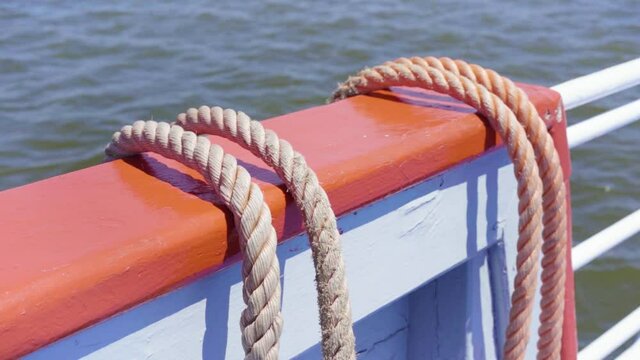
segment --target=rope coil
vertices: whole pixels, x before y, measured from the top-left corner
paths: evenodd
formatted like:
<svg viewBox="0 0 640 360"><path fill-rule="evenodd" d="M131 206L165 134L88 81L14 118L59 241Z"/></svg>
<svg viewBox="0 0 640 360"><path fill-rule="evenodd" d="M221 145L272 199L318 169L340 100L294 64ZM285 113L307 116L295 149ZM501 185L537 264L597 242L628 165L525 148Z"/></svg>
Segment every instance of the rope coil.
<svg viewBox="0 0 640 360"><path fill-rule="evenodd" d="M251 181L251 176L243 167L238 165L234 157L225 153L220 146L213 144L206 138L189 131L184 131L182 127L153 121L137 121L131 125L127 125L113 135L112 141L105 150L106 155L113 158L120 158L145 152L154 152L166 157L180 162L198 171L213 188L233 214L243 253L242 275L243 279L243 299L246 305L241 317L242 343L245 350L245 359L278 359L279 340L283 324L280 309L281 295L279 263L276 254L276 233L271 223L271 214L259 187Z"/></svg>
<svg viewBox="0 0 640 360"><path fill-rule="evenodd" d="M211 158L200 154L207 152L206 145L215 150L214 156L222 152L219 146L210 144L208 139L182 128L199 132L220 135L235 141L252 152L274 168L290 190L294 199L303 212L306 228L309 235L316 273L316 281L322 333L323 354L325 359L355 359L355 339L353 333L350 306L336 220L327 196L318 181L317 177L300 154L294 151L289 143L279 139L277 135L242 113L228 109L201 107L199 111L194 108L178 116L177 125L139 121L114 134L112 142L106 149L107 154L114 157L121 157L147 151L157 152L169 158L180 161L202 173L224 199L236 218L242 220L244 216L254 219L255 215L242 213L237 203L243 198L234 198L235 192L233 186L247 186L251 177L242 167L238 166L234 158L227 155L241 177L234 182L224 181L229 175L229 169L215 167L216 172L208 174ZM243 297L247 306L241 318L242 338L246 359L276 359L278 350L278 340L282 326L279 310L280 298L279 270L275 251L276 243L274 230L272 236L263 241L257 237L251 242L242 242L252 246L244 247L243 277L244 285ZM274 255L270 259L275 259L276 276L259 276L250 270L256 267L264 268L265 264L258 251ZM261 297L254 301L254 293L274 300L269 302L269 313L278 310L278 321L263 315L265 304ZM262 293L273 291L274 280L277 284L277 298ZM269 324L278 329L277 333L265 333L264 329ZM252 228L241 221L238 227L246 231ZM252 183L263 199L258 186ZM268 286L258 288L264 281Z"/></svg>
<svg viewBox="0 0 640 360"><path fill-rule="evenodd" d="M504 357L508 359L523 359L529 335L528 330L533 303L540 239L538 234L540 226L538 216L531 217L526 214L525 201L536 201L542 192L543 224L542 296L538 348L538 359L556 359L560 357L564 298L564 290L566 242L566 194L558 155L553 142L535 108L524 92L507 79L490 70L458 60L414 57L410 59L402 58L370 69L366 69L339 85L331 100L335 100L392 86L417 86L447 94L472 106L485 116L504 141L514 165L519 188L520 235L518 240L517 273L514 283L510 318L504 350ZM522 171L521 161L531 167L530 151L535 152L536 168L540 168L540 178L537 170L526 173ZM518 158L518 148L522 142L527 142L526 158ZM501 115L505 108L509 111L506 124L492 116ZM523 186L542 186L541 191L537 189L533 192L524 191ZM539 178L526 185L523 178L532 176ZM529 234L527 226L536 226L536 234ZM515 125L516 119L520 126Z"/></svg>
<svg viewBox="0 0 640 360"><path fill-rule="evenodd" d="M185 128L194 132L221 136L231 140L242 146L274 169L290 191L297 205L301 209L309 238L316 275L316 284L322 334L322 348L325 359L355 359L355 340L345 272L342 256L336 219L325 191L320 185L316 173L307 165L303 156L294 150L288 142L279 138L275 132L264 128L260 122L251 119L244 113L218 107L203 106L198 109L192 108L178 115L176 122Z"/></svg>
<svg viewBox="0 0 640 360"><path fill-rule="evenodd" d="M408 63L450 71L459 76L463 76L485 87L500 98L514 113L523 126L535 153L543 185L543 226L542 267L541 308L538 347L539 351L538 359L559 359L561 348L562 325L564 309L564 285L566 273L567 222L566 215L566 190L558 153L544 123L526 94L510 80L489 69L485 69L475 64L469 64L461 60L454 60L447 58L421 57L413 57L409 59L401 58L393 62Z"/></svg>
<svg viewBox="0 0 640 360"><path fill-rule="evenodd" d="M138 121L116 133L105 152L114 158L150 151L181 162L201 173L234 214L243 253L243 299L247 306L241 317L242 340L246 359L277 359L282 326L278 259L275 252L277 244L270 213L259 187L252 182L249 173L219 147L198 134L218 135L236 142L271 166L284 182L304 217L315 267L324 359L355 359L355 340L345 272L335 215L316 175L290 144L243 113L228 109L204 106L178 115L175 124ZM564 300L565 258L567 242L566 225L566 192L558 154L542 120L524 92L509 80L490 70L458 60L414 57L402 58L363 70L340 85L333 95L331 101L395 86L419 87L444 93L475 108L502 138L513 164L518 186L519 237L517 242L516 271L506 338L503 351L504 359L523 359L528 339L538 272L539 256L542 248L542 292L538 348L538 359L556 359L560 357Z"/></svg>

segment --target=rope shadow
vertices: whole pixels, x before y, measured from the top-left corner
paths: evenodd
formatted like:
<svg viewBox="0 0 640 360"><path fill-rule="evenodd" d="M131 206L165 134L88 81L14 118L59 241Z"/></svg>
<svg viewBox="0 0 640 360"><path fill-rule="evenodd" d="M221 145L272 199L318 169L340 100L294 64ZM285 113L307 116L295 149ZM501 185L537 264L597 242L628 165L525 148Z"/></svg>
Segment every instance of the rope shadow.
<svg viewBox="0 0 640 360"><path fill-rule="evenodd" d="M396 102L410 104L416 106L427 108L431 108L462 113L476 113L476 110L469 106L448 96L438 95L432 94L430 93L394 87L393 90L384 91L378 91L366 94L365 96Z"/></svg>

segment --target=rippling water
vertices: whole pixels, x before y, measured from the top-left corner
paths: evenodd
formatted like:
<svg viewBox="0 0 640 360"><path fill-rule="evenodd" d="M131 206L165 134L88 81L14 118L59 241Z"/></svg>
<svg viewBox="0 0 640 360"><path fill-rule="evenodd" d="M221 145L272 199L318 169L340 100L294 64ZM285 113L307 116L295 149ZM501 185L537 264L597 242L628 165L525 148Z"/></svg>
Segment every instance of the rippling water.
<svg viewBox="0 0 640 360"><path fill-rule="evenodd" d="M401 1L385 2L219 1L162 2L150 7L121 0L102 3L55 1L45 3L6 0L0 4L0 120L3 130L0 140L0 190L96 164L101 160L103 146L118 127L140 118L170 119L188 107L209 104L241 109L256 118L265 118L322 103L336 83L355 71L399 56L432 55L461 58L488 66L516 80L551 86L556 83L640 56L640 1L558 3L554 1L533 1L516 5L490 1L469 3L457 1L441 5ZM580 240L640 207L640 124L636 124L573 151L573 173L574 239ZM577 274L577 294L580 338L583 345L640 304L640 237L636 237ZM572 123L640 97L640 89L634 89L569 113Z"/></svg>

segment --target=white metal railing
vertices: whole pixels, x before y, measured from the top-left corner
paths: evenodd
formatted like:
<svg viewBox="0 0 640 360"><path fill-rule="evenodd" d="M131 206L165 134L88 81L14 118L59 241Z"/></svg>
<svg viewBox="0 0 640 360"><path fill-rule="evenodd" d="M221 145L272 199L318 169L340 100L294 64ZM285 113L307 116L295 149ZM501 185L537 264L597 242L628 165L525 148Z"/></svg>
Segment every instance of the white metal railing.
<svg viewBox="0 0 640 360"><path fill-rule="evenodd" d="M632 123L640 119L640 99L590 118L568 128L567 131L569 146L571 148L581 145L598 137Z"/></svg>
<svg viewBox="0 0 640 360"><path fill-rule="evenodd" d="M551 87L561 94L566 110L572 109L587 103L640 84L640 57L633 60L584 76ZM573 270L578 270L604 253L640 232L640 208L629 215L577 245L572 251ZM636 121L640 120L640 99L583 121L566 129L570 149L578 146ZM601 359L609 355L627 341L640 332L640 306L577 354L580 360ZM640 359L640 339L635 344L628 348L623 355L627 358Z"/></svg>
<svg viewBox="0 0 640 360"><path fill-rule="evenodd" d="M640 355L640 337L638 337L632 345L631 345L621 354L620 355L617 360L637 360L638 356L639 353Z"/></svg>
<svg viewBox="0 0 640 360"><path fill-rule="evenodd" d="M552 87L555 91L559 92L562 96L565 109L569 110L634 86L640 84L640 58L639 58L617 65L613 66L597 72L570 80Z"/></svg>
<svg viewBox="0 0 640 360"><path fill-rule="evenodd" d="M572 265L574 271L578 270L607 251L628 239L640 231L640 208L636 211L594 235L574 247L572 251Z"/></svg>
<svg viewBox="0 0 640 360"><path fill-rule="evenodd" d="M602 335L587 346L579 353L580 360L602 359L610 354L627 341L633 336L640 331L640 306L608 330Z"/></svg>

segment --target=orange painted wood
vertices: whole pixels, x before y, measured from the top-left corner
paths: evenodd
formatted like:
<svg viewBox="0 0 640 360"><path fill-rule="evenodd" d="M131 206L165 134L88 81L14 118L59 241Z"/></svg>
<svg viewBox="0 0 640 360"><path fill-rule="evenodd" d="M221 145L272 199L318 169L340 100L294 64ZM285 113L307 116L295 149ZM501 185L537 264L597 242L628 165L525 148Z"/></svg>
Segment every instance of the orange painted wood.
<svg viewBox="0 0 640 360"><path fill-rule="evenodd" d="M107 163L2 192L0 200L0 358L11 358L30 352L75 331L172 289L194 278L237 260L238 247L230 214L217 203L200 176L176 163L153 155L145 155ZM496 137L468 106L436 93L406 88L395 88L266 120L264 124L292 143L316 171L338 215L348 212L473 157L496 145ZM285 194L281 182L260 160L230 142L212 138L240 160L261 186L272 211L279 238L285 239L303 231L298 211ZM523 85L541 114L554 113L560 102L559 94L542 87Z"/></svg>

